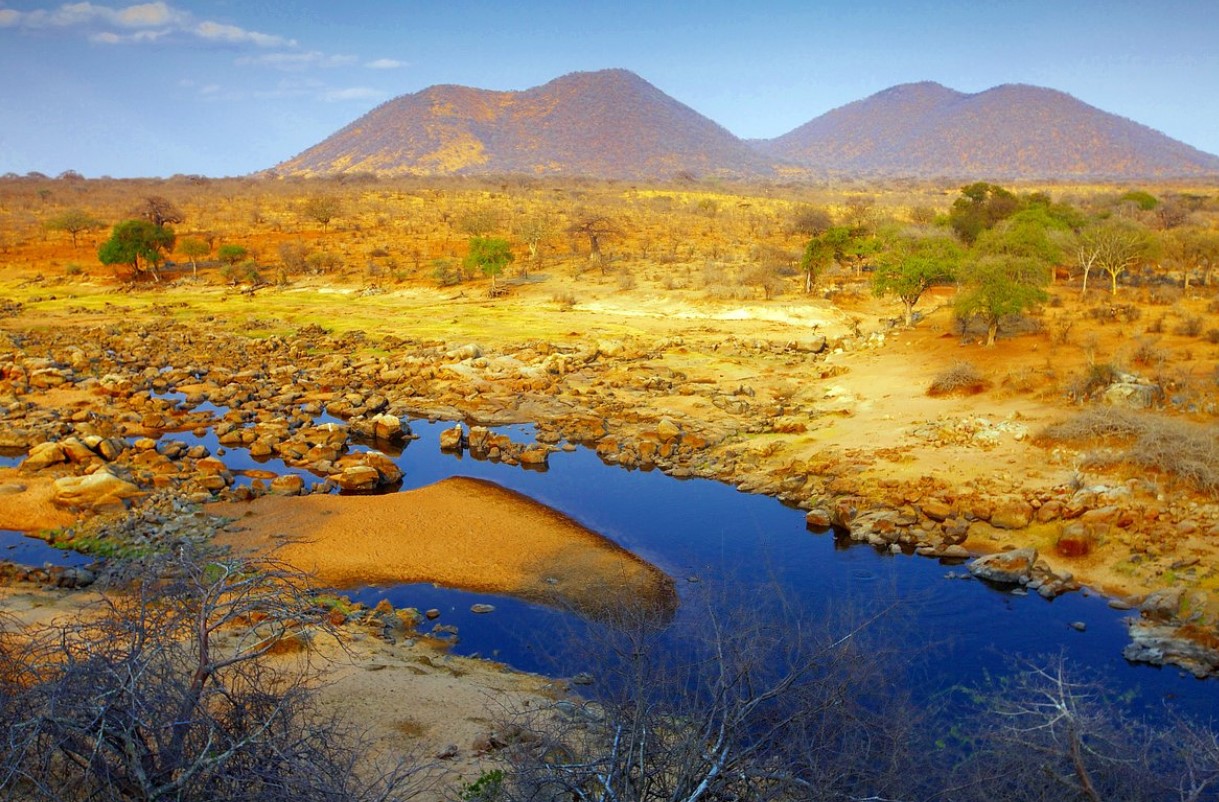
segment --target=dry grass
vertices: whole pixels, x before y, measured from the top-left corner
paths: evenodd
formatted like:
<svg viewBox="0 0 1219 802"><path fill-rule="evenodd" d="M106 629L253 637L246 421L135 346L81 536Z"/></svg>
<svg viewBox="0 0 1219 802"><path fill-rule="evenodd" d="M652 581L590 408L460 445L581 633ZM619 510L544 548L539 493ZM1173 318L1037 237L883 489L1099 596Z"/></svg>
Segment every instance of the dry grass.
<svg viewBox="0 0 1219 802"><path fill-rule="evenodd" d="M1111 451L1089 454L1088 463L1098 466L1125 464L1156 472L1183 482L1197 490L1212 495L1219 495L1219 431L1213 427L1156 414L1112 407L1097 407L1085 411L1063 422L1046 428L1039 437L1044 441L1086 444L1105 443L1116 447Z"/></svg>
<svg viewBox="0 0 1219 802"><path fill-rule="evenodd" d="M984 391L989 388L990 382L983 376L975 365L966 361L960 361L955 363L935 377L927 391L928 395L935 397L951 395L975 395Z"/></svg>

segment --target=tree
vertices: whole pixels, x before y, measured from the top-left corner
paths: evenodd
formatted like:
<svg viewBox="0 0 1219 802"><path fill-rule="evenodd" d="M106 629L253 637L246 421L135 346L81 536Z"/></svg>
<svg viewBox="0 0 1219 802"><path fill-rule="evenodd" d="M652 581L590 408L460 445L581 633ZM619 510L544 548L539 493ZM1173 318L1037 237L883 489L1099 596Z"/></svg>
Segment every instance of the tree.
<svg viewBox="0 0 1219 802"><path fill-rule="evenodd" d="M373 779L362 781L356 771L362 761L359 742L345 741L348 729L320 713L310 694L309 638L330 631L302 576L276 565L207 560L185 546L177 556L152 560L130 592L105 596L99 613L6 639L0 694L4 731L0 746L0 796L50 800L88 799L103 802L202 802L206 800L290 802L401 800L409 795L413 767L405 765L371 773ZM267 657L292 642L304 648L298 661Z"/></svg>
<svg viewBox="0 0 1219 802"><path fill-rule="evenodd" d="M792 209L784 225L784 230L790 237L797 237L812 238L826 231L833 225L833 221L829 213L825 209L808 204L799 204Z"/></svg>
<svg viewBox="0 0 1219 802"><path fill-rule="evenodd" d="M223 244L217 251L217 256L219 260L229 265L234 265L245 260L249 257L249 250L243 246L235 244Z"/></svg>
<svg viewBox="0 0 1219 802"><path fill-rule="evenodd" d="M993 227L998 223L1020 210L1021 206L1020 200L1011 192L999 186L983 182L976 182L961 188L961 196L954 201L948 215L949 223L961 241L971 246L982 232Z"/></svg>
<svg viewBox="0 0 1219 802"><path fill-rule="evenodd" d="M606 260L602 250L603 241L621 233L616 223L606 215L585 210L577 213L574 219L567 229L569 234L580 236L587 240L590 249L589 258L598 260L602 273L606 273Z"/></svg>
<svg viewBox="0 0 1219 802"><path fill-rule="evenodd" d="M886 257L882 259L873 276L873 291L876 296L895 295L902 301L904 322L908 328L914 325L914 308L923 293L932 286L954 280L963 255L961 248L948 236L914 236L903 237Z"/></svg>
<svg viewBox="0 0 1219 802"><path fill-rule="evenodd" d="M114 226L111 237L99 248L98 257L102 264L109 265L127 264L132 267L133 275L140 276L147 268L153 275L155 280L161 281L157 268L165 253L173 249L176 234L171 229L159 226L148 220L125 220Z"/></svg>
<svg viewBox="0 0 1219 802"><path fill-rule="evenodd" d="M140 218L150 221L158 228L163 228L169 224L180 224L184 221L184 217L180 210L169 200L161 196L146 196L140 205L133 210L133 214Z"/></svg>
<svg viewBox="0 0 1219 802"><path fill-rule="evenodd" d="M994 346L999 325L1003 317L1018 314L1046 300L1048 296L1044 288L1049 282L1049 272L1044 264L1030 257L998 253L983 255L966 263L962 277L963 289L956 303L956 313L961 320L982 319L987 325L986 346Z"/></svg>
<svg viewBox="0 0 1219 802"><path fill-rule="evenodd" d="M70 235L73 247L77 247L79 234L83 232L102 228L105 224L94 216L80 209L72 208L46 221L45 226L49 230L66 232Z"/></svg>
<svg viewBox="0 0 1219 802"><path fill-rule="evenodd" d="M185 237L177 244L177 250L189 259L192 267L192 276L196 281L198 277L197 270L197 261L207 256L211 251L211 246L204 238L191 236L193 237Z"/></svg>
<svg viewBox="0 0 1219 802"><path fill-rule="evenodd" d="M1146 238L1141 227L1129 221L1118 219L1099 222L1081 232L1076 251L1076 260L1083 271L1083 278L1081 294L1086 295L1088 277L1091 270L1097 268L1108 274L1111 280L1111 294L1115 295L1117 291L1117 279L1122 273L1138 264L1147 246Z"/></svg>
<svg viewBox="0 0 1219 802"><path fill-rule="evenodd" d="M825 231L813 237L807 242L800 262L801 268L805 274L804 293L811 293L817 279L822 272L833 263L836 252L835 244Z"/></svg>
<svg viewBox="0 0 1219 802"><path fill-rule="evenodd" d="M504 239L488 237L474 237L470 240L468 253L463 262L464 266L470 269L476 268L491 279L491 295L497 294L496 277L501 274L506 266L515 260L510 248L510 244Z"/></svg>
<svg viewBox="0 0 1219 802"><path fill-rule="evenodd" d="M1183 286L1188 291L1192 272L1201 272L1203 286L1210 286L1213 273L1219 265L1219 230L1210 230L1191 227L1184 227L1170 232L1163 237L1165 248L1174 260L1180 264L1183 275Z"/></svg>
<svg viewBox="0 0 1219 802"><path fill-rule="evenodd" d="M323 226L323 231L327 230L330 223L333 219L341 214L341 204L338 198L325 195L315 195L304 202L302 209L304 216L317 222Z"/></svg>
<svg viewBox="0 0 1219 802"><path fill-rule="evenodd" d="M529 253L529 261L536 266L540 263L542 243L552 234L554 227L552 220L548 217L541 215L536 215L527 218L519 223L516 229L516 234L527 246ZM522 275L528 278L528 267L522 267Z"/></svg>

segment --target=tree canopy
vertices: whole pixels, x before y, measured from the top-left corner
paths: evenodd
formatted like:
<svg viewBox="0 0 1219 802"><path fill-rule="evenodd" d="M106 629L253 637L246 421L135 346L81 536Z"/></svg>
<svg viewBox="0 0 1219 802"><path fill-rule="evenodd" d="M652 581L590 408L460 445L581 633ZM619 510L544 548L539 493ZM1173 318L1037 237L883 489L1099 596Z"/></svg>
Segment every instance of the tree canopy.
<svg viewBox="0 0 1219 802"><path fill-rule="evenodd" d="M463 261L463 265L469 269L478 269L491 279L491 289L493 295L496 290L496 277L501 274L504 268L514 260L508 241L501 238L487 237L471 237L468 253Z"/></svg>
<svg viewBox="0 0 1219 802"><path fill-rule="evenodd" d="M950 236L928 236L904 236L895 245L891 251L882 258L873 275L873 291L877 296L896 295L903 304L905 326L913 325L914 307L923 293L933 285L954 280L964 252Z"/></svg>
<svg viewBox="0 0 1219 802"><path fill-rule="evenodd" d="M147 270L151 271L156 280L161 280L157 268L165 253L173 249L175 241L175 235L172 229L157 225L150 220L134 219L121 222L114 226L111 236L99 249L98 257L102 264L109 265L128 264L137 276Z"/></svg>

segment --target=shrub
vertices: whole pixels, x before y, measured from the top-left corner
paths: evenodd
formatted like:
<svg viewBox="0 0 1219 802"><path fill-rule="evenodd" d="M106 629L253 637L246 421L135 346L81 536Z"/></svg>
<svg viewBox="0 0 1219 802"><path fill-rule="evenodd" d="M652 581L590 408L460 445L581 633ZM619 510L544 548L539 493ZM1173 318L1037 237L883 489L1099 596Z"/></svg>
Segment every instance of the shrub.
<svg viewBox="0 0 1219 802"><path fill-rule="evenodd" d="M982 392L989 387L989 383L972 363L965 361L961 361L954 364L936 376L927 391L928 395L936 397L955 394L972 395Z"/></svg>
<svg viewBox="0 0 1219 802"><path fill-rule="evenodd" d="M1191 316L1182 320L1175 329L1175 333L1179 335L1191 337L1199 337L1202 333L1204 324L1202 319L1198 316Z"/></svg>
<svg viewBox="0 0 1219 802"><path fill-rule="evenodd" d="M1087 410L1064 422L1047 427L1039 436L1051 442L1072 442L1084 444L1105 441L1124 447L1109 458L1097 461L1120 462L1151 470L1184 482L1198 490L1212 495L1219 494L1219 432L1212 427L1145 412L1106 406Z"/></svg>

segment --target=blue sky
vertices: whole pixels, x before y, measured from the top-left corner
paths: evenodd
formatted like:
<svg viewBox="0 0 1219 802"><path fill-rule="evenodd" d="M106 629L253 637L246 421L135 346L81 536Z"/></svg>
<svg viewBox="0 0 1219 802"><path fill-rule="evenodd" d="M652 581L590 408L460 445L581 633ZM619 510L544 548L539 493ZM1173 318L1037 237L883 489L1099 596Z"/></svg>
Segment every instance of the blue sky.
<svg viewBox="0 0 1219 802"><path fill-rule="evenodd" d="M443 82L503 90L529 88L569 72L617 67L629 69L741 137L774 137L838 106L900 83L931 80L968 93L1015 81L1060 89L1100 108L1136 120L1211 153L1219 153L1219 8L1215 1L1027 0L730 2L434 0L305 0L301 2L170 0L161 3L0 1L0 173L79 171L88 176L239 175L272 166L317 142L385 100Z"/></svg>

